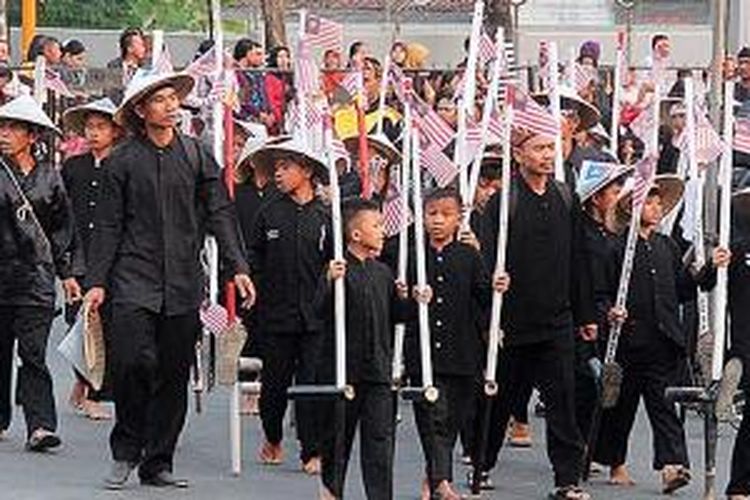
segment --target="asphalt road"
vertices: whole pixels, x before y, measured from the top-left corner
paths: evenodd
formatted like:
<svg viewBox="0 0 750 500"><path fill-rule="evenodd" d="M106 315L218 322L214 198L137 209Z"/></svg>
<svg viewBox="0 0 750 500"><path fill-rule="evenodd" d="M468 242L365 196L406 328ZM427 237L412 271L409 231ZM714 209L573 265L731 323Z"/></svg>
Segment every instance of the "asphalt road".
<svg viewBox="0 0 750 500"><path fill-rule="evenodd" d="M100 481L108 469L109 460L107 440L111 422L91 422L75 415L66 403L73 376L55 349L63 330L58 322L50 342L49 359L55 380L61 434L64 444L57 452L41 455L23 451L25 431L20 410L16 410L8 439L0 443L0 500L177 499L211 500L238 499L268 500L317 498L317 480L301 473L296 458L297 446L293 439L286 439L287 460L284 465L273 468L260 466L255 458L260 439L259 421L253 417L246 418L243 423L244 467L240 477L231 476L228 445L228 391L219 388L208 396L203 413L196 414L192 406L176 457L175 471L178 476L188 478L192 484L188 490L166 492L142 487L133 478L124 492L109 492L102 489ZM545 451L542 420L533 417L535 446L527 450L503 449L500 464L492 476L497 489L484 498L511 500L543 499L552 487L552 475ZM651 469L651 431L641 408L631 442L629 463L637 486L625 489L608 486L603 478L594 478L588 488L595 499L620 500L661 498L659 477ZM410 407L402 403L403 420L398 429L395 480L396 499L417 499L422 475L422 459ZM690 456L693 463L694 482L674 497L685 499L702 499L702 420L691 414L687 424ZM718 463L718 484L720 493L726 485L734 433L730 426L720 428ZM346 499L364 499L358 468L356 447L347 485ZM455 467L456 478L464 478L465 468L459 464Z"/></svg>

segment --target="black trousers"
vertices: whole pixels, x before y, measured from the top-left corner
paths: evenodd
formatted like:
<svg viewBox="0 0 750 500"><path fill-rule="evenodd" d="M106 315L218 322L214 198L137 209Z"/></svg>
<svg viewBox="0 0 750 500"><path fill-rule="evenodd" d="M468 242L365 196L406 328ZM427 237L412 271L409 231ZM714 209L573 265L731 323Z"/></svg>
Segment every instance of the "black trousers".
<svg viewBox="0 0 750 500"><path fill-rule="evenodd" d="M263 376L263 386L260 399L260 413L265 436L269 443L278 444L283 440L283 421L288 403L287 391L294 379L296 384L314 384L316 380L316 367L320 350L320 335L315 333L293 332L280 334L263 332L262 336ZM319 410L317 402L299 401L296 405L296 418L298 438L301 445L301 459L304 463L311 458L319 455Z"/></svg>
<svg viewBox="0 0 750 500"><path fill-rule="evenodd" d="M483 470L488 471L495 467L505 436L505 431L514 403L519 399L519 392L525 391L527 387L537 387L546 406L546 417L547 450L554 472L556 486L561 487L578 483L583 460L584 445L575 420L574 389L574 353L572 332L568 329L562 329L554 340L526 345L507 347L502 351L498 368L500 391L496 400L491 402L491 431L487 445L487 454L481 461Z"/></svg>
<svg viewBox="0 0 750 500"><path fill-rule="evenodd" d="M355 399L351 401L326 402L324 412L320 415L328 422L333 422L333 426L326 426L321 444L322 472L322 483L338 498L342 498L347 468L355 433L358 425L360 430L360 461L365 492L367 500L391 500L393 496L393 467L395 422L393 417L394 409L394 397L390 384L361 383L355 385ZM337 463L336 458L337 432L343 428L344 434L343 460Z"/></svg>
<svg viewBox="0 0 750 500"><path fill-rule="evenodd" d="M482 424L481 419L482 400L484 397L484 381L481 374L474 377L473 395L470 402L467 403L467 414L460 432L460 437L462 448L462 455L465 457L474 457L474 446L475 446L479 429Z"/></svg>
<svg viewBox="0 0 750 500"><path fill-rule="evenodd" d="M727 495L750 495L750 402L746 402L744 407L743 418L739 431L736 437L732 460L730 481L726 491ZM745 386L745 395L750 394L750 386Z"/></svg>
<svg viewBox="0 0 750 500"><path fill-rule="evenodd" d="M599 442L604 445L596 447L595 460L605 465L618 466L626 463L629 437L642 396L653 433L653 446L654 450L653 469L660 470L666 465L680 465L689 466L684 429L673 404L665 400L665 390L674 380L679 365L684 362L684 356L677 346L667 339L654 339L653 344L646 349L635 351L626 348L621 351L620 362L623 369L623 378L619 400L615 407L603 413Z"/></svg>
<svg viewBox="0 0 750 500"><path fill-rule="evenodd" d="M189 373L194 354L194 347L200 328L198 310L176 316L167 316L136 306L114 304L111 313L111 351L114 364L112 368L116 422L110 436L110 443L113 459L140 464L139 473L140 478L147 478L164 471L172 471L174 450L186 417Z"/></svg>
<svg viewBox="0 0 750 500"><path fill-rule="evenodd" d="M46 363L46 350L52 322L54 317L53 307L17 306L0 306L0 429L5 429L10 425L12 412L11 389L13 362L13 345L18 340L18 353L22 363L18 370L16 401L23 409L28 435L37 429L42 428L56 432L57 422L52 379Z"/></svg>
<svg viewBox="0 0 750 500"><path fill-rule="evenodd" d="M598 359L597 346L596 342L588 342L581 339L577 338L575 342L576 357L575 376L575 398L576 420L580 432L584 439L588 439L590 433L593 417L594 410L598 402L599 395L598 382L594 377L590 364L592 358Z"/></svg>
<svg viewBox="0 0 750 500"><path fill-rule="evenodd" d="M453 478L453 453L460 429L464 426L471 413L471 407L473 400L475 381L473 376L454 376L435 374L434 383L439 392L439 398L434 404L421 400L415 402L413 406L416 424L426 464L426 475L433 492L443 480L451 482Z"/></svg>

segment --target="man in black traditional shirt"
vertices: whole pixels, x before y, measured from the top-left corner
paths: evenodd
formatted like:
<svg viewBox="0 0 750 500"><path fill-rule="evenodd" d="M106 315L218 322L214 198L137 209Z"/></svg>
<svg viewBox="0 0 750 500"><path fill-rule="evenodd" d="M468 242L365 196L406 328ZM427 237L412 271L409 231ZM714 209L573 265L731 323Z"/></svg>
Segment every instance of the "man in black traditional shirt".
<svg viewBox="0 0 750 500"><path fill-rule="evenodd" d="M215 235L239 292L249 306L255 292L241 248L234 211L215 160L194 141L176 132L180 103L193 86L192 76L140 71L131 81L122 104L115 115L115 121L134 133L107 158L87 274L87 300L94 310L104 302L106 290L111 302L111 344L116 422L109 439L114 463L106 482L108 488L119 489L123 487L132 469L138 465L141 483L161 487L186 487L188 482L175 479L172 472L174 450L186 416L189 371L200 326L198 310L203 298L202 275L199 257L206 228Z"/></svg>
<svg viewBox="0 0 750 500"><path fill-rule="evenodd" d="M43 133L58 130L32 97L22 96L0 107L0 232L0 436L9 427L11 415L11 382L13 366L13 345L17 340L22 365L18 368L17 401L23 409L27 428L27 448L33 451L43 451L61 444L56 434L57 420L51 375L46 363L46 348L54 315L56 276L61 278L68 302L80 300L81 292L75 276L80 272L74 259L75 243L75 228L73 212L59 172L50 164L35 160L34 150Z"/></svg>
<svg viewBox="0 0 750 500"><path fill-rule="evenodd" d="M287 405L287 390L294 379L298 384L315 383L315 367L319 350L321 323L314 306L319 278L331 256L329 211L315 195L315 180L327 180L327 169L299 139L291 139L284 142L268 145L256 152L251 158L256 170L262 169L273 175L279 193L259 209L248 243L249 261L253 276L258 284L257 323L262 342L263 374L263 388L260 401L260 411L266 440L260 451L261 462L271 465L283 462L283 419ZM298 436L301 443L301 458L303 470L309 474L320 472L318 424L315 404L299 401L296 406Z"/></svg>
<svg viewBox="0 0 750 500"><path fill-rule="evenodd" d="M484 481L495 464L504 439L511 406L518 398L518 392L530 383L538 388L547 408L546 414L549 455L554 471L556 488L554 498L577 500L590 498L578 486L583 456L583 444L575 419L574 390L574 328L578 326L590 332L596 328L586 269L582 262L580 216L580 205L567 186L554 181L554 139L516 128L513 134L514 156L519 165L519 172L510 185L509 220L507 269L513 283L505 295L502 322L505 343L499 365L500 394L492 409L492 427L486 455L475 460ZM497 229L497 217L492 226Z"/></svg>

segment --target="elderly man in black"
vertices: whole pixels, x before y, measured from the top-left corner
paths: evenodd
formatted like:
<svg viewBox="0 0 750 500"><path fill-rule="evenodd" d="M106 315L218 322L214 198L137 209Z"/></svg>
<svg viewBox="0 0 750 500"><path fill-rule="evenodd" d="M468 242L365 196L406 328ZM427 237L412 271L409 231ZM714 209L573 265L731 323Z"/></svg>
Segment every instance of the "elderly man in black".
<svg viewBox="0 0 750 500"><path fill-rule="evenodd" d="M9 427L11 414L10 394L13 363L13 346L16 340L22 364L18 371L17 399L24 410L28 436L27 449L41 451L58 446L61 440L55 434L57 423L51 376L46 364L46 347L54 314L55 296L55 276L61 277L68 301L80 299L80 289L75 278L74 260L75 229L72 209L59 173L52 165L35 160L33 148L44 131L56 131L55 126L31 97L22 96L0 108L0 247L0 397L0 435Z"/></svg>
<svg viewBox="0 0 750 500"><path fill-rule="evenodd" d="M190 91L194 81L187 75L166 75L143 71L137 73L126 90L125 98L115 115L115 121L132 131L132 136L119 146L107 160L89 262L86 299L94 310L105 300L105 288L111 304L111 344L116 422L109 439L114 463L106 482L108 488L119 489L125 484L132 469L138 465L141 483L154 486L186 487L187 482L174 479L172 471L174 449L185 419L189 370L200 325L198 310L203 297L202 276L199 258L205 229L213 233L219 242L223 260L231 271L240 294L249 302L254 296L254 290L241 249L234 212L216 163L194 140L179 134L176 129L181 99Z"/></svg>
<svg viewBox="0 0 750 500"><path fill-rule="evenodd" d="M493 427L487 447L487 455L474 461L483 477L482 482L489 488L488 475L496 463L503 441L511 407L518 398L518 393L530 384L538 388L547 407L546 415L549 456L554 472L555 487L554 498L573 500L589 499L589 495L578 487L584 450L582 439L575 420L574 388L574 327L580 327L588 331L596 330L587 268L582 263L580 205L568 187L552 178L554 170L554 139L525 130L515 129L513 135L514 156L519 166L517 174L509 187L509 231L507 247L507 270L512 281L503 306L502 326L505 336L498 372L502 386L498 401L494 402L492 412ZM486 211L496 235L498 229L496 198Z"/></svg>

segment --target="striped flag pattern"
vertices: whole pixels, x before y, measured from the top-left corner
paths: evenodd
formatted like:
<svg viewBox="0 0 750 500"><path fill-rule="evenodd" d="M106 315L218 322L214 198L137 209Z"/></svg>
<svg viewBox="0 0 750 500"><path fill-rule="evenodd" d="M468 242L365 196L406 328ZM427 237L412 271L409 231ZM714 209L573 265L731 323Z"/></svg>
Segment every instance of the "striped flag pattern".
<svg viewBox="0 0 750 500"><path fill-rule="evenodd" d="M304 34L307 41L311 47L316 47L325 50L335 50L340 51L343 44L343 25L314 14L306 14L305 19Z"/></svg>
<svg viewBox="0 0 750 500"><path fill-rule="evenodd" d="M478 53L480 63L484 65L495 57L495 43L490 35L486 31L482 30L479 42Z"/></svg>
<svg viewBox="0 0 750 500"><path fill-rule="evenodd" d="M558 127L552 114L547 110L541 106L514 85L509 85L507 89L507 104L513 108L513 126L531 131L538 134L550 137L555 137L558 132Z"/></svg>
<svg viewBox="0 0 750 500"><path fill-rule="evenodd" d="M705 114L696 110L696 155L700 163L712 163L723 153L723 142L721 138L714 128Z"/></svg>
<svg viewBox="0 0 750 500"><path fill-rule="evenodd" d="M46 69L45 74L44 85L46 89L50 90L56 93L57 95L67 97L74 97L73 93L69 90L67 86L62 79L58 72L51 69Z"/></svg>
<svg viewBox="0 0 750 500"><path fill-rule="evenodd" d="M171 54L166 43L165 43L154 66L155 71L159 74L169 74L174 72L174 66L173 66Z"/></svg>
<svg viewBox="0 0 750 500"><path fill-rule="evenodd" d="M657 162L655 156L647 155L636 164L634 178L632 202L634 211L639 211L642 207L646 199L655 175Z"/></svg>
<svg viewBox="0 0 750 500"><path fill-rule="evenodd" d="M435 110L419 97L414 94L413 101L415 124L419 129L423 137L436 146L439 151L445 148L453 139L455 133L451 126L440 117Z"/></svg>
<svg viewBox="0 0 750 500"><path fill-rule="evenodd" d="M384 227L386 236L391 237L400 233L403 226L402 213L402 207L404 202L404 198L401 193L398 187L391 185L388 198L384 202L383 207ZM408 208L408 215L407 224L413 223L413 215L410 208Z"/></svg>
<svg viewBox="0 0 750 500"><path fill-rule="evenodd" d="M750 155L750 119L737 119L735 123L735 129L733 145L733 149Z"/></svg>
<svg viewBox="0 0 750 500"><path fill-rule="evenodd" d="M363 76L361 71L352 71L345 74L341 82L342 87L352 96L357 95L362 93L363 89Z"/></svg>
<svg viewBox="0 0 750 500"><path fill-rule="evenodd" d="M450 184L455 178L458 173L458 168L443 152L436 144L423 134L420 137L420 160L421 164L430 174L434 179L438 186L442 188Z"/></svg>
<svg viewBox="0 0 750 500"><path fill-rule="evenodd" d="M634 120L630 123L630 128L634 135L640 139L646 146L646 148L650 148L652 143L653 130L655 126L655 114L654 110L655 106L652 102L649 106L642 110Z"/></svg>
<svg viewBox="0 0 750 500"><path fill-rule="evenodd" d="M202 326L215 335L219 335L224 331L228 324L228 314L226 309L220 304L205 304L200 309L199 313Z"/></svg>
<svg viewBox="0 0 750 500"><path fill-rule="evenodd" d="M318 75L316 66L312 58L307 40L303 38L298 41L298 53L294 63L294 73L295 85L298 92L304 95L311 94L318 90Z"/></svg>
<svg viewBox="0 0 750 500"><path fill-rule="evenodd" d="M591 82L597 82L598 78L598 74L596 68L588 65L584 65L577 63L573 63L573 78L576 91L580 91L588 87Z"/></svg>
<svg viewBox="0 0 750 500"><path fill-rule="evenodd" d="M195 78L212 76L216 69L216 48L214 46L189 64L185 69L185 72Z"/></svg>
<svg viewBox="0 0 750 500"><path fill-rule="evenodd" d="M549 50L549 44L545 41L539 41L538 66L538 76L540 80L541 86L544 90L550 88L550 77L551 73L550 69Z"/></svg>

